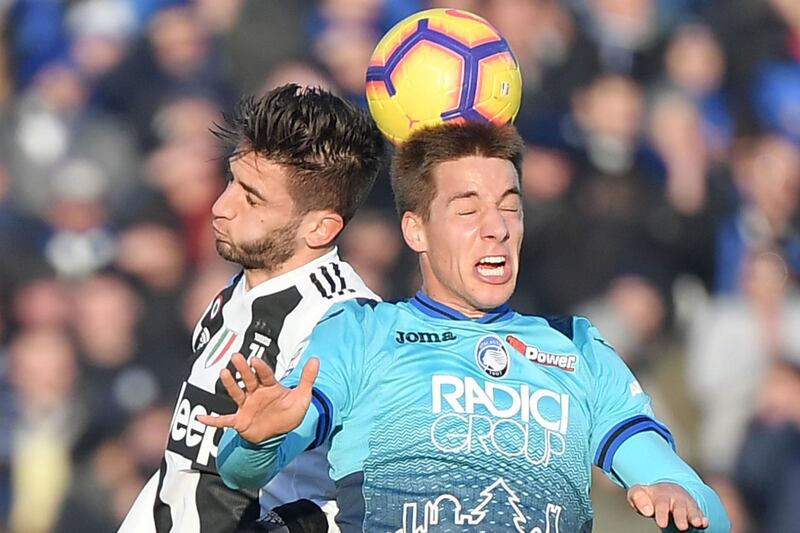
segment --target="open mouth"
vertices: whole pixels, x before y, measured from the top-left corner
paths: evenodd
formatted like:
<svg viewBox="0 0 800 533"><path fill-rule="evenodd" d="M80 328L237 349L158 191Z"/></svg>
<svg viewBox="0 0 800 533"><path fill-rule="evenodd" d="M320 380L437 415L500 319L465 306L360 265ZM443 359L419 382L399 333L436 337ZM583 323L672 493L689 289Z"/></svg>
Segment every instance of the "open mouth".
<svg viewBox="0 0 800 533"><path fill-rule="evenodd" d="M477 270L480 275L486 278L492 279L493 278L503 278L506 272L506 256L493 255L491 256L486 256L480 259L476 265Z"/></svg>

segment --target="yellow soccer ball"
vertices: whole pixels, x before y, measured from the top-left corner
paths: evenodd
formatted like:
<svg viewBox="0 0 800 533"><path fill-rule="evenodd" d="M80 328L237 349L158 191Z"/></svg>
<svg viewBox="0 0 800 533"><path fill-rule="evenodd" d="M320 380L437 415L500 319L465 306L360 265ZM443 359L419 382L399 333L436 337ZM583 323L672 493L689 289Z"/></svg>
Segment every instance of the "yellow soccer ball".
<svg viewBox="0 0 800 533"><path fill-rule="evenodd" d="M373 53L367 72L366 94L370 111L381 131L394 142L402 142L416 129L450 121L488 121L505 124L515 119L520 106L522 82L519 66L506 40L485 19L464 10L439 8L422 11L401 20L382 38Z"/></svg>

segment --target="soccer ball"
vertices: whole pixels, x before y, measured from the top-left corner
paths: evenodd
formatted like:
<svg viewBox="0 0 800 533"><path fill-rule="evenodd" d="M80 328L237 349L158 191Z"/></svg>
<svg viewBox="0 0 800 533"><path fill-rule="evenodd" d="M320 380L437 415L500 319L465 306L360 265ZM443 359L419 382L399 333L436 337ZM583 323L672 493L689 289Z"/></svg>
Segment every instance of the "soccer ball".
<svg viewBox="0 0 800 533"><path fill-rule="evenodd" d="M519 110L521 95L521 76L518 64L507 42L485 19L464 10L439 8L422 11L408 17L397 24L382 38L373 53L367 72L366 95L370 111L381 131L394 142L404 141L414 130L448 121L487 121L505 123L512 121Z"/></svg>

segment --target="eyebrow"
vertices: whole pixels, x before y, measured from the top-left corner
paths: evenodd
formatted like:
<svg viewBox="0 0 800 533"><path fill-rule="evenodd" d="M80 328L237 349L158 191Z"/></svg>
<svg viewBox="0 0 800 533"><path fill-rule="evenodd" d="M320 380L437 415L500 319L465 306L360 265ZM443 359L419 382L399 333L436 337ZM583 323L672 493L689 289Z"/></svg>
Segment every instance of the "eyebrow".
<svg viewBox="0 0 800 533"><path fill-rule="evenodd" d="M472 190L456 193L448 198L447 205L457 200L475 197L479 196L478 195L477 191Z"/></svg>
<svg viewBox="0 0 800 533"><path fill-rule="evenodd" d="M479 196L478 192L473 190L469 190L457 193L456 193L448 198L447 205L457 200L471 198ZM514 195L521 196L521 193L518 187L515 186L508 189L501 195L500 199L501 201L510 195Z"/></svg>
<svg viewBox="0 0 800 533"><path fill-rule="evenodd" d="M259 199L263 201L265 201L264 195L263 197L258 190L251 186L239 180L238 182L241 187L248 193L251 194Z"/></svg>
<svg viewBox="0 0 800 533"><path fill-rule="evenodd" d="M239 179L237 181L242 188L248 193L253 195L262 201L266 201L266 198L256 189L252 186L247 184ZM232 169L231 162L238 158L236 153L235 153L229 157L225 159L225 167L224 171L227 176L233 179L236 177Z"/></svg>
<svg viewBox="0 0 800 533"><path fill-rule="evenodd" d="M514 195L521 196L521 192L519 188L520 187L514 186L505 191L501 196L501 200L510 195Z"/></svg>

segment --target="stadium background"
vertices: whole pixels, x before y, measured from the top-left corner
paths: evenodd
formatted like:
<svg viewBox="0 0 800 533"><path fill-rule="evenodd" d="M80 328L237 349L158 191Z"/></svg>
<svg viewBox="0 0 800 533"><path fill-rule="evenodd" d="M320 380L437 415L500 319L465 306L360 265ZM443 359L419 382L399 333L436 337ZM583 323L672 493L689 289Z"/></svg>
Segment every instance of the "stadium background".
<svg viewBox="0 0 800 533"><path fill-rule="evenodd" d="M214 253L208 209L223 185L219 149L207 129L241 92L258 92L287 81L323 85L363 105L365 63L380 34L405 15L439 3L420 0L222 0L0 0L0 418L0 528L21 533L113 531L145 480L158 465L191 327L208 301L233 272ZM800 305L796 287L800 263L800 1L791 0L476 0L446 3L483 14L508 38L522 67L525 89L518 125L527 143L524 183L526 237L516 307L527 312L585 314L595 321L632 367L675 434L680 452L722 492L737 531L797 532L800 519ZM385 176L340 242L343 254L378 293L388 298L407 295L417 284L413 259L403 250ZM627 510L623 493L599 478L594 488L598 532L653 532L657 528Z"/></svg>

